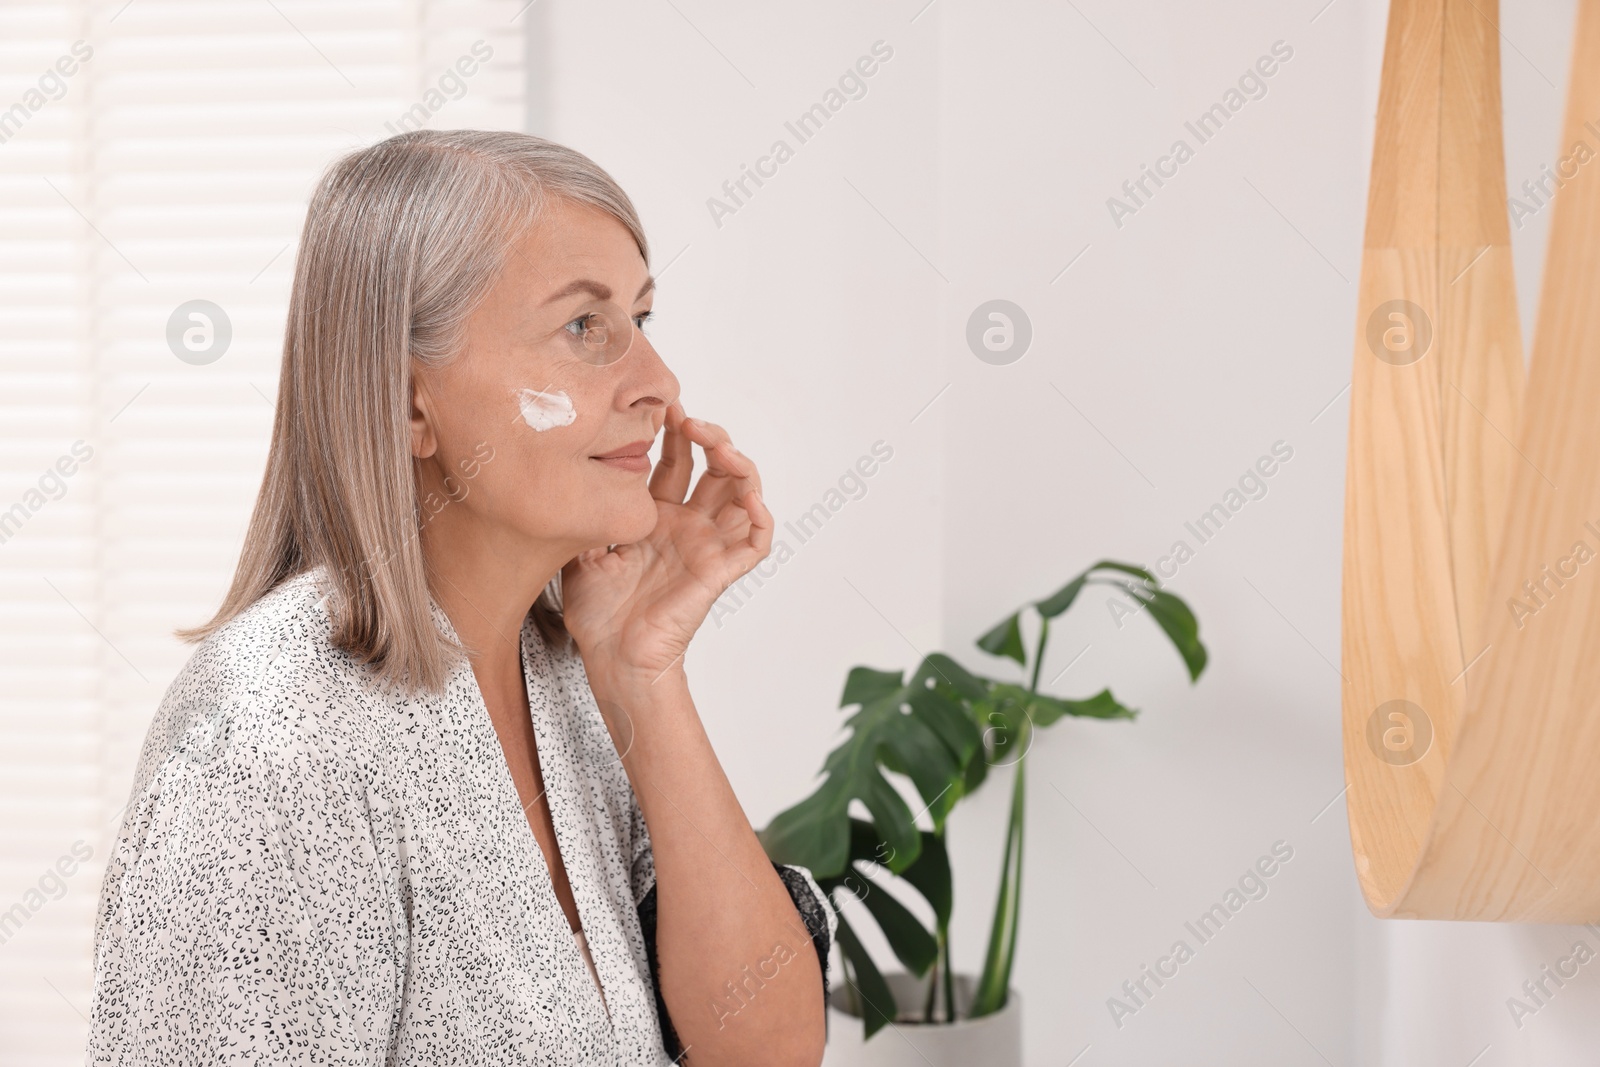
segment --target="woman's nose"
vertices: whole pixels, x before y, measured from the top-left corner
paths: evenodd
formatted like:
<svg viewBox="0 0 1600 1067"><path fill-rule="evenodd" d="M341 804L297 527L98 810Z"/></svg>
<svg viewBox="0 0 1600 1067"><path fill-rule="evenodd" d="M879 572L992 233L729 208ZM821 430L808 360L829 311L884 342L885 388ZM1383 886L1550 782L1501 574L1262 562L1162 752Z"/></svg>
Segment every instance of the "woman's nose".
<svg viewBox="0 0 1600 1067"><path fill-rule="evenodd" d="M680 388L679 382L649 339L638 332L624 362L631 365L628 387L630 393L629 406L645 400L665 408L678 398Z"/></svg>

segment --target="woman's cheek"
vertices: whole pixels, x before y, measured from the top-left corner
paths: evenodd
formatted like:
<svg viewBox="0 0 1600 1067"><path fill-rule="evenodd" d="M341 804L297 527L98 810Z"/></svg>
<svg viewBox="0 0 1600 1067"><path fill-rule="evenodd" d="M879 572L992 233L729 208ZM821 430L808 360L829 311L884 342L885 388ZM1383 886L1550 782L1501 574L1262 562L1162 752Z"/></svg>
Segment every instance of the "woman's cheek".
<svg viewBox="0 0 1600 1067"><path fill-rule="evenodd" d="M564 389L541 389L523 388L516 391L515 398L523 422L534 431L541 433L572 425L578 416L578 409L573 399Z"/></svg>

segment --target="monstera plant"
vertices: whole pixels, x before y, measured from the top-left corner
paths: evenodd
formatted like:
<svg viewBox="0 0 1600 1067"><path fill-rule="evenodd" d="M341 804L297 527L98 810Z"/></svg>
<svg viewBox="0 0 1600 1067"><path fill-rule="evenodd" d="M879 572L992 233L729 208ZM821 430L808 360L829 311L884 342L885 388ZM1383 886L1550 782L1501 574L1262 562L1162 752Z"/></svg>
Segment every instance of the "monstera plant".
<svg viewBox="0 0 1600 1067"><path fill-rule="evenodd" d="M1023 852L1026 758L1033 731L1067 718L1132 719L1138 714L1106 689L1080 700L1040 693L1039 682L1051 621L1066 612L1089 585L1108 585L1131 597L1130 611L1148 614L1175 646L1193 683L1208 661L1194 614L1182 599L1164 590L1148 571L1122 562L1100 561L1045 598L1023 606L977 639L980 650L1015 662L1027 685L976 675L942 652L927 655L907 680L901 672L855 666L846 677L840 707L857 709L845 722L850 734L825 758L822 781L811 795L778 815L759 835L772 860L809 867L839 917L838 936L853 1011L863 1019L866 1037L904 1015L883 975L839 905L847 896L860 900L902 967L919 978L930 976L920 1014L921 1022L954 1022L957 1018L949 934L954 895L946 841L948 816L957 803L983 785L992 766L1015 766L1000 881L985 959L964 1018L978 1018L1005 1007L1017 941ZM926 901L934 919L931 929L882 885L886 877L897 878ZM926 806L915 813L885 772L907 778ZM1030 660L1023 638L1024 613L1037 615L1037 636ZM925 813L931 828L917 826Z"/></svg>

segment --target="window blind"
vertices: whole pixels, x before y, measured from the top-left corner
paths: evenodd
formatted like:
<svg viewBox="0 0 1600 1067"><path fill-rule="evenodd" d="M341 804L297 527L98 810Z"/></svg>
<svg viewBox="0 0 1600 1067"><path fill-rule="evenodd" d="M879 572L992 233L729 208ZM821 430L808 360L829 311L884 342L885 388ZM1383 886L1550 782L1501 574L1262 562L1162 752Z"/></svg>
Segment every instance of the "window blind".
<svg viewBox="0 0 1600 1067"><path fill-rule="evenodd" d="M130 787L141 740L168 683L192 651L170 631L208 619L227 587L264 466L290 278L306 201L322 168L338 154L407 128L525 128L524 0L368 0L92 0L8 1L0 7L0 598L0 885L0 1062L10 1065L82 1064L92 982L92 921L105 858Z"/></svg>

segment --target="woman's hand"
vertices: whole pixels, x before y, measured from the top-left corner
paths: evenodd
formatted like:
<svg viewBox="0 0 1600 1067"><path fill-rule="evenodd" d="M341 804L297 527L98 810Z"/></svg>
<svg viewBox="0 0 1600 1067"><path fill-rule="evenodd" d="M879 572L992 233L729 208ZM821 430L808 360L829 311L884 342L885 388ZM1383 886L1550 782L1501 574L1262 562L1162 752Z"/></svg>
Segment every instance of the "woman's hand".
<svg viewBox="0 0 1600 1067"><path fill-rule="evenodd" d="M722 592L769 554L774 530L773 518L760 497L760 479L755 464L732 446L728 433L717 425L688 419L677 401L668 409L661 458L651 476L649 490L656 501L658 519L654 530L640 542L586 551L561 571L565 625L579 646L592 686L652 684L670 670L680 670L688 643ZM707 469L685 501L692 474L694 443L706 451Z"/></svg>

